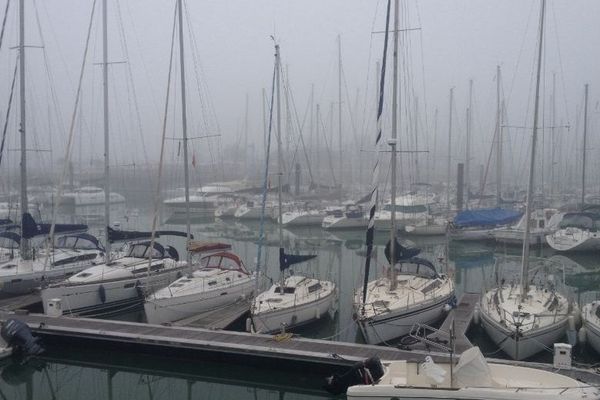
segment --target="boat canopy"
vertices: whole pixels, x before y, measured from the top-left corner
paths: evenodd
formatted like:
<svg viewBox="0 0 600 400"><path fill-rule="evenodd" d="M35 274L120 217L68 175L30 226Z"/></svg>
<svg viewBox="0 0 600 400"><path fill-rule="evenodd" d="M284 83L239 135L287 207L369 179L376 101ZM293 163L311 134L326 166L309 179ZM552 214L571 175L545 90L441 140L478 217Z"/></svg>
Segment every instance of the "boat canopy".
<svg viewBox="0 0 600 400"><path fill-rule="evenodd" d="M0 219L0 226L6 225L13 224L13 221L12 220L7 218L8 219Z"/></svg>
<svg viewBox="0 0 600 400"><path fill-rule="evenodd" d="M395 267L399 272L408 274L412 274L429 278L435 278L439 276L434 265L429 261L425 259L415 257L405 260L401 260Z"/></svg>
<svg viewBox="0 0 600 400"><path fill-rule="evenodd" d="M0 247L7 249L17 249L20 247L20 243L21 239L20 235L14 232L8 231L0 232Z"/></svg>
<svg viewBox="0 0 600 400"><path fill-rule="evenodd" d="M81 234L62 236L57 239L55 245L56 248L70 249L91 250L95 249L104 251L104 249L100 243L97 238L90 234L86 233L79 233Z"/></svg>
<svg viewBox="0 0 600 400"><path fill-rule="evenodd" d="M394 264L417 256L421 252L421 248L403 246L398 240L396 240L394 249L395 257ZM391 242L389 239L384 249L384 253L389 264L391 262Z"/></svg>
<svg viewBox="0 0 600 400"><path fill-rule="evenodd" d="M200 241L190 241L188 245L188 251L196 253L203 253L216 251L229 250L233 247L229 244L225 243L214 242Z"/></svg>
<svg viewBox="0 0 600 400"><path fill-rule="evenodd" d="M461 211L454 218L453 223L455 227L464 228L469 227L492 226L511 224L519 220L523 214L522 212L498 208L491 209L480 209Z"/></svg>
<svg viewBox="0 0 600 400"><path fill-rule="evenodd" d="M49 234L52 226L50 223L37 223L29 213L23 213L22 218L22 237L26 239L30 239L36 236ZM88 226L84 224L55 224L54 230L54 234L61 234L79 232L84 232L88 230Z"/></svg>
<svg viewBox="0 0 600 400"><path fill-rule="evenodd" d="M129 250L127 257L142 258L149 258L151 254L153 259L161 259L165 257L165 249L159 242L154 242L153 250L152 252L150 247L151 243L149 240L144 242L138 243L132 245Z"/></svg>
<svg viewBox="0 0 600 400"><path fill-rule="evenodd" d="M201 264L202 268L212 268L224 270L229 270L238 271L242 272L247 273L246 267L240 258L236 255L230 252L224 251L205 256L201 260Z"/></svg>

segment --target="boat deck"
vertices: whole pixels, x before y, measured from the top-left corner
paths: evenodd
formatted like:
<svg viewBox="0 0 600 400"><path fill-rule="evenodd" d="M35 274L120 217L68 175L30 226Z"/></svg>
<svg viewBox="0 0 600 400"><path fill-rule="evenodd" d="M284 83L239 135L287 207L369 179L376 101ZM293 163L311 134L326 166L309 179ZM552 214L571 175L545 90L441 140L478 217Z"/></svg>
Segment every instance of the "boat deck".
<svg viewBox="0 0 600 400"><path fill-rule="evenodd" d="M427 340L448 345L450 341L449 333L452 327L454 328L454 345L456 354L460 354L473 346L466 334L472 323L475 308L479 301L480 297L480 293L463 293L457 303L457 306L450 311L443 322L438 331L427 335ZM427 346L422 343L417 343L409 347L416 349L424 350Z"/></svg>
<svg viewBox="0 0 600 400"><path fill-rule="evenodd" d="M240 300L230 305L186 318L172 323L172 326L187 327L206 328L204 329L219 330L226 329L239 319L249 312L250 306L250 300Z"/></svg>

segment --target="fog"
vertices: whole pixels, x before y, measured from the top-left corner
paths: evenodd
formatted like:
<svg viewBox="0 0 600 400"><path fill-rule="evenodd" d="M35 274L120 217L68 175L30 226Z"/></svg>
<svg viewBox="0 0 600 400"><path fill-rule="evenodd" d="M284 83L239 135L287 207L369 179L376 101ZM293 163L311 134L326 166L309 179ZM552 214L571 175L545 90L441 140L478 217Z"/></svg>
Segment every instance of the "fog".
<svg viewBox="0 0 600 400"><path fill-rule="evenodd" d="M194 184L226 179L258 177L264 155L263 89L270 94L273 69L274 37L281 47L288 113L284 114L286 158L308 166L298 146L300 126L312 166L321 179L330 183L337 170L339 153L337 115L338 99L338 34L341 40L342 70L342 135L344 182L367 184L374 155L376 84L376 63L381 60L386 1L283 1L208 1L185 1L184 30L189 137L218 136L190 141ZM402 156L400 177L402 186L418 180L446 180L448 149L449 89L454 88L451 169L465 158L465 131L470 79L473 83L471 180L478 181L481 167L490 171L495 167L491 148L496 120L496 65L502 66L502 96L506 111L503 145L504 180L523 186L531 129L507 128L511 126L531 128L540 1L402 0L399 61L401 149L429 151L418 156ZM108 0L108 27L111 165L151 178L156 171L160 147L174 15L175 1L135 0ZM600 3L592 0L563 1L549 0L546 16L540 113L539 186L544 187L549 181L553 134L556 186L578 183L582 148L584 83L590 85L588 136L589 171L597 171L600 77ZM25 0L26 12L27 102L27 131L31 182L49 174L55 178L60 175L93 2L89 0ZM81 100L75 124L75 143L72 157L79 180L101 174L103 151L101 1L97 1L83 80ZM10 3L0 57L0 120L4 123L17 52L18 36L18 0ZM8 123L7 143L0 170L0 180L6 191L18 175L18 98L16 94ZM179 55L175 48L166 137L181 138ZM390 136L391 50L387 70L384 138ZM178 166L183 162L179 140L167 140L166 162ZM316 137L316 104L321 108L321 137ZM588 172L590 185L595 187L600 175ZM172 172L172 179L180 183L182 173ZM333 173L329 169L328 156L332 156ZM495 174L488 172L488 184ZM7 0L0 3L2 14Z"/></svg>

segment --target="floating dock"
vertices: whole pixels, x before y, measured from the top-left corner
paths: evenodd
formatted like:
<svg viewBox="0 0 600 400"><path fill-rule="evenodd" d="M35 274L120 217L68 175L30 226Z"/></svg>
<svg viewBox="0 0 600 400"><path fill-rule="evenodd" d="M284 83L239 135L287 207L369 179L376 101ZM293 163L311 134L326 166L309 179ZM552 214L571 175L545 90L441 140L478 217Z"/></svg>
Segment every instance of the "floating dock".
<svg viewBox="0 0 600 400"><path fill-rule="evenodd" d="M276 365L282 368L302 368L309 366L315 371L331 372L352 365L369 357L376 356L383 360L398 360L423 361L426 355L430 355L436 361L446 361L450 358L448 354L415 350L405 350L389 347L301 338L285 335L275 336L240 332L171 326L167 326L128 322L64 317L52 317L41 314L19 314L0 312L0 320L4 321L9 318L16 318L28 324L32 331L49 342L79 342L89 346L109 348L114 351L118 349L156 355L163 354L197 360L199 356L221 361L244 362L244 365ZM593 371L574 368L557 371L590 384L600 384L600 376ZM554 371L554 367L549 364L536 364L506 360L494 360L492 361L532 367Z"/></svg>

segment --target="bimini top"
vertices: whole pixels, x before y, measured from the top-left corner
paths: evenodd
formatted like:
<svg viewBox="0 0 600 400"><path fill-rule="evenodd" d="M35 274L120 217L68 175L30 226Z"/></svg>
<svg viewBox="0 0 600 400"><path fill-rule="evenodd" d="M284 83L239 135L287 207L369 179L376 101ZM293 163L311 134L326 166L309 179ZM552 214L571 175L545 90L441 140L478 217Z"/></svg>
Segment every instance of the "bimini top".
<svg viewBox="0 0 600 400"><path fill-rule="evenodd" d="M213 268L217 269L238 271L248 274L247 270L244 264L240 258L236 255L230 252L223 251L203 257L201 261L202 268Z"/></svg>
<svg viewBox="0 0 600 400"><path fill-rule="evenodd" d="M81 234L70 235L59 237L56 241L55 247L58 248L69 249L92 250L96 249L104 251L104 249L99 242L97 238L90 234L86 233L79 233Z"/></svg>
<svg viewBox="0 0 600 400"><path fill-rule="evenodd" d="M154 242L154 249L151 253L150 249L151 241L146 241L144 242L138 243L131 245L127 257L143 258L149 258L151 254L153 259L161 259L165 257L165 249L159 242Z"/></svg>
<svg viewBox="0 0 600 400"><path fill-rule="evenodd" d="M498 208L494 208L492 209L480 209L461 211L455 217L453 221L454 226L460 228L483 226L493 226L510 224L518 221L522 217L523 213L518 211Z"/></svg>
<svg viewBox="0 0 600 400"><path fill-rule="evenodd" d="M198 241L190 241L188 245L188 251L196 253L203 253L217 251L229 250L233 247L229 244L216 242Z"/></svg>
<svg viewBox="0 0 600 400"><path fill-rule="evenodd" d="M429 261L422 258L414 257L409 259L403 260L399 260L395 267L399 272L403 273L412 274L429 278L437 278L439 275L436 270L435 266Z"/></svg>

